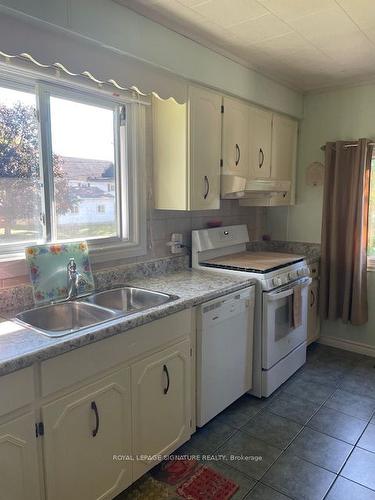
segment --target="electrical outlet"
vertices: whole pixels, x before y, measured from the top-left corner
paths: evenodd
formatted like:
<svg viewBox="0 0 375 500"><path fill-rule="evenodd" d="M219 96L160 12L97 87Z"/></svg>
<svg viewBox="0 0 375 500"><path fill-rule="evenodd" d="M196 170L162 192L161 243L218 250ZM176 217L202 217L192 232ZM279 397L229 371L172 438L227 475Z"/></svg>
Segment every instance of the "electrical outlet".
<svg viewBox="0 0 375 500"><path fill-rule="evenodd" d="M180 233L172 233L171 236L171 240L166 244L170 247L172 255L173 254L178 254L182 253L183 247L183 235Z"/></svg>

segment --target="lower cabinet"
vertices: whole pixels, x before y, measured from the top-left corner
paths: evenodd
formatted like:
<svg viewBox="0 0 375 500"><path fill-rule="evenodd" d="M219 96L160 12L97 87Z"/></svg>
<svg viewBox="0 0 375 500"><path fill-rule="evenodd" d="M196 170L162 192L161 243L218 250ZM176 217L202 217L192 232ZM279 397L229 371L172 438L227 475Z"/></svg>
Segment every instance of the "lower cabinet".
<svg viewBox="0 0 375 500"><path fill-rule="evenodd" d="M191 433L192 394L191 311L182 311L168 317L130 331L125 336L115 336L49 360L46 365L0 378L0 500L111 500L159 461L149 460L149 456L170 454L188 439ZM40 395L34 388L34 375L39 378Z"/></svg>
<svg viewBox="0 0 375 500"><path fill-rule="evenodd" d="M138 478L157 463L162 456L171 452L188 440L191 434L191 364L190 341L186 340L142 360L131 367L132 388L133 434L133 455L137 456L133 464L133 480Z"/></svg>
<svg viewBox="0 0 375 500"><path fill-rule="evenodd" d="M319 310L318 312L319 298L318 294L319 292L319 280L314 278L309 286L308 295L308 309L307 332L307 343L309 344L314 341L319 337L319 332L320 328L319 321Z"/></svg>
<svg viewBox="0 0 375 500"><path fill-rule="evenodd" d="M38 458L35 434L35 416L33 411L0 426L0 500L40 500L41 496L39 482Z"/></svg>
<svg viewBox="0 0 375 500"><path fill-rule="evenodd" d="M47 498L53 500L84 500L110 499L132 483L131 461L113 459L115 455L131 455L131 409L130 386L130 368L124 368L95 383L52 402L42 407L42 416L45 430L43 439Z"/></svg>

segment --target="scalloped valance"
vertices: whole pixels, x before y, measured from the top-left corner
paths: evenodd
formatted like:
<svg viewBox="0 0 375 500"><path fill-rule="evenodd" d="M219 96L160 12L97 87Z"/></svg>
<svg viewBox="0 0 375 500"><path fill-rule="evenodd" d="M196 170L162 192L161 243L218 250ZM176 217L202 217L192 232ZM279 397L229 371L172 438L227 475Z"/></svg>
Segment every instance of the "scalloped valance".
<svg viewBox="0 0 375 500"><path fill-rule="evenodd" d="M126 54L113 50L98 43L63 31L53 31L38 23L32 22L26 22L22 19L10 16L0 15L0 67L4 70L16 71L33 74L34 78L53 80L70 85L76 84L105 92L116 96L120 95L139 102L148 103L152 94L164 99L173 99L179 103L185 103L187 99L187 81L173 74L166 70Z"/></svg>
<svg viewBox="0 0 375 500"><path fill-rule="evenodd" d="M134 85L129 87L119 84L116 80L111 78L107 80L100 80L87 70L77 73L71 71L59 62L55 62L49 65L40 62L34 58L29 54L25 52L14 55L8 54L0 50L0 56L4 59L4 63L9 65L13 62L18 62L21 64L15 65L15 69L21 70L25 63L30 66L26 69L34 73L37 72L38 76L42 78L44 76L55 79L65 79L71 82L75 78L88 82L95 88L109 92L113 95L118 95L122 93L133 100L140 101L140 96L147 97L151 94L158 95L153 92L149 94L144 93ZM144 105L148 102L143 101Z"/></svg>

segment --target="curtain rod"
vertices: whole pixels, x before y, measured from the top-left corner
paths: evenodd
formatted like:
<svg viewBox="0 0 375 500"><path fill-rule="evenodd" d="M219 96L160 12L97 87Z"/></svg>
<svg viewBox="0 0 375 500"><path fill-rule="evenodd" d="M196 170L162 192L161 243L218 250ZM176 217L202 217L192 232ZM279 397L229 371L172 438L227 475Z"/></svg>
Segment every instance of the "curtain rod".
<svg viewBox="0 0 375 500"><path fill-rule="evenodd" d="M344 148L357 147L358 147L358 144L347 144L349 145L345 145ZM323 145L319 148L323 151L325 151L326 147L326 145ZM375 146L375 142L370 142L369 141L368 146Z"/></svg>

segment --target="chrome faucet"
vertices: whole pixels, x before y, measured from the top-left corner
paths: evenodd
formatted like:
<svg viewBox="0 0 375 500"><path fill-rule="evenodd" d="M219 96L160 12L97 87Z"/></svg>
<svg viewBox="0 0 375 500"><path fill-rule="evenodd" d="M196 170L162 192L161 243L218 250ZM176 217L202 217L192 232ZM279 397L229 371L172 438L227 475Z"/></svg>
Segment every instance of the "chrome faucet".
<svg viewBox="0 0 375 500"><path fill-rule="evenodd" d="M70 258L67 267L67 300L70 300L76 298L78 294L80 284L85 281L82 276L77 270L77 266L74 258Z"/></svg>

